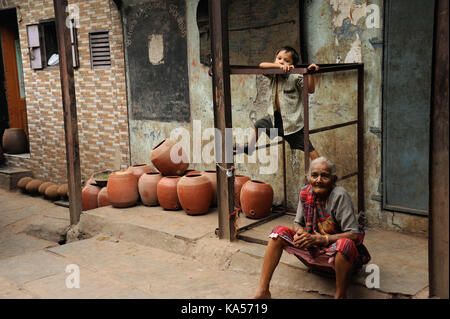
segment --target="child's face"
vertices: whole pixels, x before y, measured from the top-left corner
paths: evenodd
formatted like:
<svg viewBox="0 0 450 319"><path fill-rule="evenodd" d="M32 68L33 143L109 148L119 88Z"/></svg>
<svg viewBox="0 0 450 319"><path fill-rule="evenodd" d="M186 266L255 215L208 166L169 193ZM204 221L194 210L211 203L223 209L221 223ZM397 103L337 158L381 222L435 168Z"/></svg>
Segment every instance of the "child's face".
<svg viewBox="0 0 450 319"><path fill-rule="evenodd" d="M279 64L282 65L293 65L292 53L285 50L281 50L277 55L274 62Z"/></svg>

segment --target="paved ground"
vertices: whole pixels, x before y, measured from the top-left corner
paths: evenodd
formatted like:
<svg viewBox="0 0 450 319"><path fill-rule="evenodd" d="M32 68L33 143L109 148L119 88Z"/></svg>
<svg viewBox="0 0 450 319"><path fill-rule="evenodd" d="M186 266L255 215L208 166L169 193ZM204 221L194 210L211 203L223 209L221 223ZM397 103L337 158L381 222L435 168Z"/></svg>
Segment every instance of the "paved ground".
<svg viewBox="0 0 450 319"><path fill-rule="evenodd" d="M215 238L214 230L217 226L217 211L201 216L188 216L182 212L166 212L157 207L138 206L126 209L116 209L108 207L90 211L82 216L79 229L86 239L62 245L66 228L69 223L69 213L67 208L57 206L41 198L0 189L0 298L236 298L250 298L256 290L265 246L239 241L231 243ZM368 289L364 287L364 277L356 278L350 290L350 297L357 298L427 297L427 240L423 238L370 229L367 234L367 245L372 254L373 262L380 266L380 289ZM334 281L308 272L295 257L284 254L273 278L272 295L276 298L330 298L334 292ZM267 238L267 229L276 224L291 223L287 216L246 232L247 235L257 238ZM76 264L80 271L80 288L66 288L66 280L71 273L66 272L66 266ZM240 226L253 222L242 216L239 221Z"/></svg>

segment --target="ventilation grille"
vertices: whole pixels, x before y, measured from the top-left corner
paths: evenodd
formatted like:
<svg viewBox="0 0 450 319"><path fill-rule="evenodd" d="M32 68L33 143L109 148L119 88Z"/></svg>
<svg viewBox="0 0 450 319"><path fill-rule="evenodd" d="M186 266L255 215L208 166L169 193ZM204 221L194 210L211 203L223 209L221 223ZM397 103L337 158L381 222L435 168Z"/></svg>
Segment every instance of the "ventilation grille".
<svg viewBox="0 0 450 319"><path fill-rule="evenodd" d="M93 69L100 68L110 68L111 66L110 46L109 41L109 31L102 31L100 32L93 32L89 33L89 38L91 58L91 66Z"/></svg>

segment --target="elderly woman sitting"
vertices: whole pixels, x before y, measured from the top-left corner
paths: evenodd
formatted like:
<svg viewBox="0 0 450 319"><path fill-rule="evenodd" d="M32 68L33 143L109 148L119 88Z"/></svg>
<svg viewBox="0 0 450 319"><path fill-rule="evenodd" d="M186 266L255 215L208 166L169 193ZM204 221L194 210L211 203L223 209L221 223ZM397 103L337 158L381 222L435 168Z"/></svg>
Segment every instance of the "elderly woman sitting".
<svg viewBox="0 0 450 319"><path fill-rule="evenodd" d="M345 298L347 289L352 273L370 260L370 255L363 244L364 232L358 225L351 198L347 191L342 187L335 185L337 178L335 165L329 160L323 157L319 157L311 162L309 175L309 184L301 189L298 207L293 229L281 226L275 227L272 231L266 251L263 264L260 285L255 298L271 298L269 289L270 281L284 250L294 255L310 268L335 274L336 278L336 289L335 298Z"/></svg>

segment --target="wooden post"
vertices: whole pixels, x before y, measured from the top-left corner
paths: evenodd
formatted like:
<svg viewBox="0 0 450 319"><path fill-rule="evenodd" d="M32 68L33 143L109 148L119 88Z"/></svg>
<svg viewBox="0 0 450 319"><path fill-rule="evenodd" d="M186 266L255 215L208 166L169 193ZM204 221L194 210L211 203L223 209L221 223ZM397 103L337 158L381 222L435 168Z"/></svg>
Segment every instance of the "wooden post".
<svg viewBox="0 0 450 319"><path fill-rule="evenodd" d="M305 180L305 184L309 183L308 182L307 175L309 171L310 161L309 137L309 100L308 85L309 87L307 72L303 76L303 95L304 117L304 158Z"/></svg>
<svg viewBox="0 0 450 319"><path fill-rule="evenodd" d="M228 1L224 0L209 0L209 8L211 39L212 66L213 88L214 114L214 121L215 127L220 131L220 136L216 135L215 147L221 146L221 158L216 157L217 165L217 184L218 198L219 220L219 230L218 234L221 239L225 238L233 241L236 237L236 231L234 227L235 216L233 215L234 207L234 173L232 177L227 177L225 169L231 169L234 163L226 163L226 128L232 128L230 85L230 74L228 44ZM216 152L220 151L216 148Z"/></svg>
<svg viewBox="0 0 450 319"><path fill-rule="evenodd" d="M81 180L78 131L74 76L70 30L66 24L68 15L67 8L67 0L54 0L54 5L56 28L58 43L59 60L61 84L64 120L66 151L67 170L69 194L70 212L70 221L71 225L76 225L79 221L82 209L81 188Z"/></svg>
<svg viewBox="0 0 450 319"><path fill-rule="evenodd" d="M358 177L358 214L365 210L364 177L364 64L362 64L358 69L357 99L357 114L358 119L357 132L357 155Z"/></svg>

